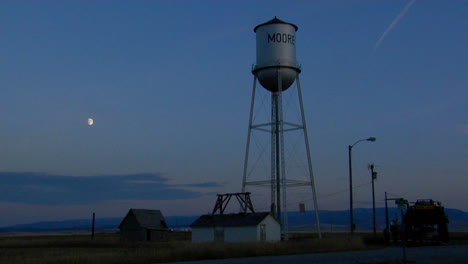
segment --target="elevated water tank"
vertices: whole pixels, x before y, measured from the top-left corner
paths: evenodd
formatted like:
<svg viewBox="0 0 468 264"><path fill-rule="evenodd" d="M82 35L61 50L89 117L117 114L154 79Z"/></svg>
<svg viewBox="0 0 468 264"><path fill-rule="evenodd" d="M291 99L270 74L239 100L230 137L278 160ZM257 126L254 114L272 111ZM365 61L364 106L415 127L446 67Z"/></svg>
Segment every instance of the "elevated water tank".
<svg viewBox="0 0 468 264"><path fill-rule="evenodd" d="M268 90L272 92L278 92L279 88L278 81L278 75L281 75L282 85L281 90L284 91L290 87L294 82L296 77L300 70L296 61L296 38L295 34L298 28L296 25L283 21L275 17L275 18L265 23L259 25L254 28L256 35L256 63L253 72L257 77L261 85Z"/></svg>

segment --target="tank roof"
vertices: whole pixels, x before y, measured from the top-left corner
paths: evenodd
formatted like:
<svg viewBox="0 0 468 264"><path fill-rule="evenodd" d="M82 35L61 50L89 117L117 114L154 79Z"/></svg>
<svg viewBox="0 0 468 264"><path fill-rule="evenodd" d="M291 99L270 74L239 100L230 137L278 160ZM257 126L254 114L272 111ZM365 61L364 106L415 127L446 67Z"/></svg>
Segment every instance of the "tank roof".
<svg viewBox="0 0 468 264"><path fill-rule="evenodd" d="M284 21L279 19L275 16L274 18L264 23L258 25L254 28L254 32L256 32L257 29L262 26L270 24L286 24L290 25L294 27L296 31L298 30L298 26L294 24L290 23Z"/></svg>

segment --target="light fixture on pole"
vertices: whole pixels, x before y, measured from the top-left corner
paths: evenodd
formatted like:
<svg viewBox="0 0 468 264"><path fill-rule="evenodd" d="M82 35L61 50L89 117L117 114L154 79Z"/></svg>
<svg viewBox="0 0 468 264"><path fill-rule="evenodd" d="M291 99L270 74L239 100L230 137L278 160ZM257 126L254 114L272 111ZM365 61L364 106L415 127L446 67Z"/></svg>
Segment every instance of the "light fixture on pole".
<svg viewBox="0 0 468 264"><path fill-rule="evenodd" d="M364 141L368 141L372 142L376 141L376 137L368 137L370 138L362 139L357 141L353 144L348 146L349 167L349 175L350 195L350 231L352 236L354 233L355 227L353 209L353 199L352 170L352 148L357 144L360 142Z"/></svg>

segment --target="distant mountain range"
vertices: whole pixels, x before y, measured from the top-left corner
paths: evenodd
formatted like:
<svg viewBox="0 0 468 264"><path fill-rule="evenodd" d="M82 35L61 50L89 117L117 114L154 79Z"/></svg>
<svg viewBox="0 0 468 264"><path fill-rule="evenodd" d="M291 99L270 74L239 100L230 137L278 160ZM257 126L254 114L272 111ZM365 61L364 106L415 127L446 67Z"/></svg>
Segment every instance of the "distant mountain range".
<svg viewBox="0 0 468 264"><path fill-rule="evenodd" d="M0 228L0 233L13 233L26 232L30 233L51 232L91 232L91 219L76 219L71 220L48 222L39 222L27 224L16 225ZM322 231L345 231L349 229L349 211L330 211L322 210L319 211L321 227ZM314 211L307 211L306 213L292 212L288 212L288 218L289 230L294 231L303 231L315 229L316 220ZM450 221L449 226L449 230L454 231L468 231L468 213L457 209L445 209ZM372 214L372 209L365 209L359 208L354 211L355 222L357 226L357 230L372 230L373 221ZM96 218L95 227L96 232L114 232L118 231L118 227L124 216L117 218ZM197 216L166 216L165 219L170 228L177 229L185 229L199 217ZM385 208L377 208L377 230L382 231L385 227ZM390 221L399 217L400 213L397 208L389 208L389 217Z"/></svg>

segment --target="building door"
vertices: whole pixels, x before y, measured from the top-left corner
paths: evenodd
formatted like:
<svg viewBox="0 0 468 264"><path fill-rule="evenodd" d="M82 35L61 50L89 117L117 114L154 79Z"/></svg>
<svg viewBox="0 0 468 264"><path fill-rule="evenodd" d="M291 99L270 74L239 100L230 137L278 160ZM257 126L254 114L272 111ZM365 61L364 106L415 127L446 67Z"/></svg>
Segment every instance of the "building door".
<svg viewBox="0 0 468 264"><path fill-rule="evenodd" d="M224 227L215 227L214 230L214 241L217 242L224 242Z"/></svg>
<svg viewBox="0 0 468 264"><path fill-rule="evenodd" d="M266 226L265 224L261 224L260 227L260 241L266 241Z"/></svg>
<svg viewBox="0 0 468 264"><path fill-rule="evenodd" d="M151 241L151 229L147 229L146 232L147 230L146 234L147 232L146 241Z"/></svg>

